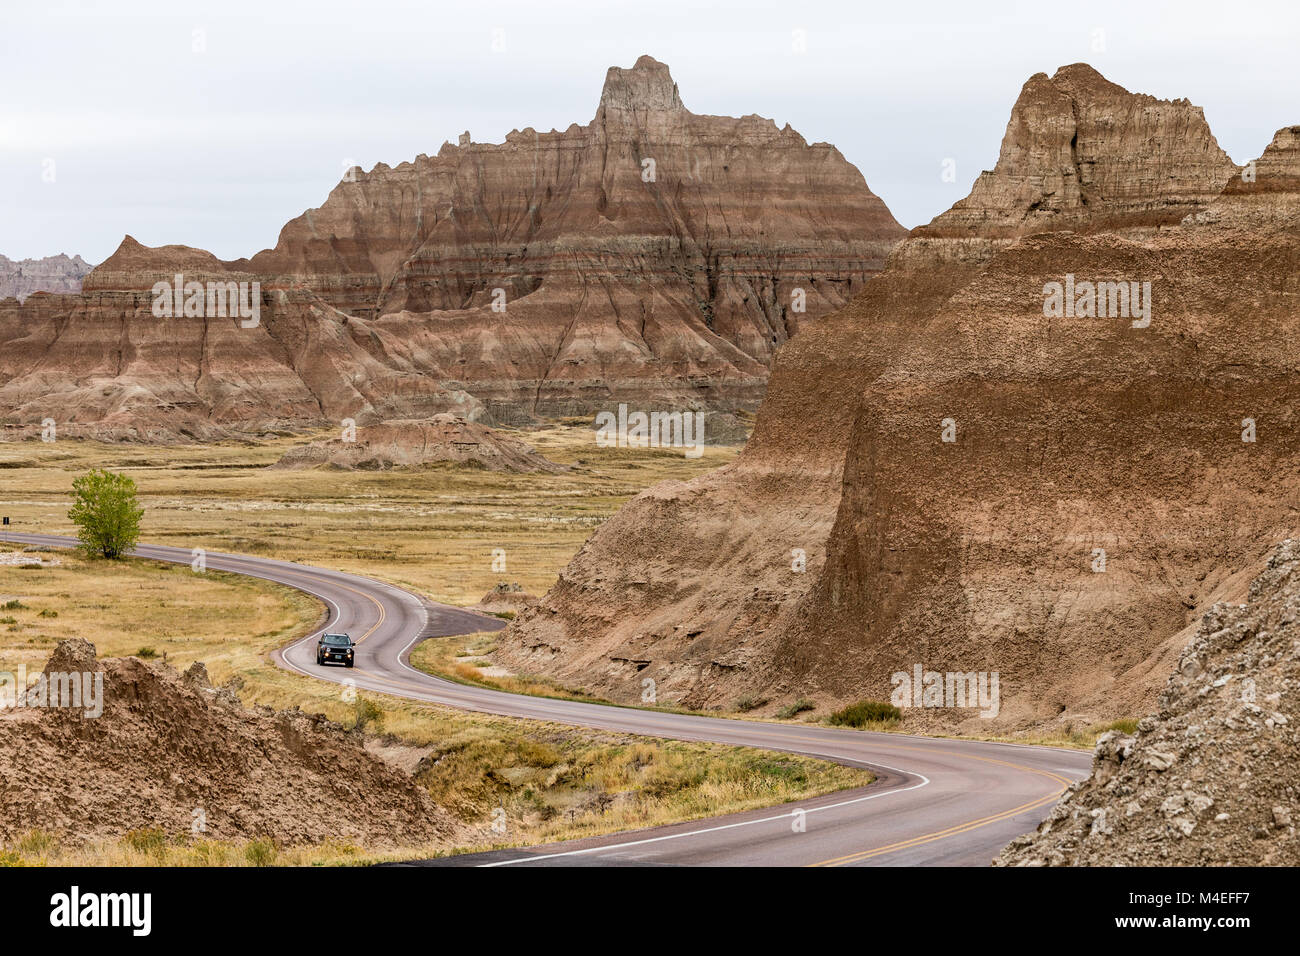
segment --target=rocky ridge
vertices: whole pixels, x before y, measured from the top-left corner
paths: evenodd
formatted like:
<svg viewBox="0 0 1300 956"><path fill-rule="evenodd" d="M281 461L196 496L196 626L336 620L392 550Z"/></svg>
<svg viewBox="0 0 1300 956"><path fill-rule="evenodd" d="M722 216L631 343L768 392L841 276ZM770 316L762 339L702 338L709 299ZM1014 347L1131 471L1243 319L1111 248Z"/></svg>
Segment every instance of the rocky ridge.
<svg viewBox="0 0 1300 956"><path fill-rule="evenodd" d="M39 259L11 260L0 254L0 301L12 297L21 303L34 292L73 293L80 291L82 278L93 268L78 255L71 257L60 254Z"/></svg>
<svg viewBox="0 0 1300 956"><path fill-rule="evenodd" d="M38 706L39 683L25 693L25 706L0 708L0 843L37 829L87 841L115 838L133 830L160 829L172 836L190 837L199 810L208 838L226 840L271 838L278 846L321 843L320 818L331 820L330 835L376 848L455 843L464 827L434 804L425 790L411 777L368 754L360 737L317 715L244 708L231 689L212 688L202 664L192 665L183 676L164 663L130 658L96 660L94 645L82 640L61 641L46 666L45 676L89 673L102 679L102 714L88 717L84 708Z"/></svg>
<svg viewBox="0 0 1300 956"><path fill-rule="evenodd" d="M1092 776L1074 785L1035 832L1013 841L994 862L1003 866L1298 865L1300 856L1296 825L1300 820L1300 730L1296 721L1300 697L1300 542L1285 541L1271 557L1264 572L1251 584L1246 604L1220 603L1207 610L1160 695L1156 712L1140 721L1135 736L1111 730L1098 741Z"/></svg>

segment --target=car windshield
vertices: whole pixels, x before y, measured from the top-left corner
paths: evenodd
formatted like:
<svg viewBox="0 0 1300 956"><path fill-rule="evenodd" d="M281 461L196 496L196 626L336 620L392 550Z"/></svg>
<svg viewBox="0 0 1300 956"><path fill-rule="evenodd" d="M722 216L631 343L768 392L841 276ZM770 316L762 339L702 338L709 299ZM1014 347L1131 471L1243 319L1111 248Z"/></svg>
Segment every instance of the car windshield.
<svg viewBox="0 0 1300 956"><path fill-rule="evenodd" d="M327 634L323 636L323 642L328 645L335 646L349 646L351 643L349 635Z"/></svg>

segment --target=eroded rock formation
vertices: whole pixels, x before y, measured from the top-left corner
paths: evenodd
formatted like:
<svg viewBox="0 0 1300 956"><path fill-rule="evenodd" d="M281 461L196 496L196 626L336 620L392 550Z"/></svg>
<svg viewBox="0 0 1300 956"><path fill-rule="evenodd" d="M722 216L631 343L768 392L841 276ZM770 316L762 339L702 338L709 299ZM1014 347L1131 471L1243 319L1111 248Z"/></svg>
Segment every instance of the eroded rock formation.
<svg viewBox="0 0 1300 956"><path fill-rule="evenodd" d="M258 275L232 270L209 253L177 245L148 249L128 236L116 253L87 276L80 296L34 294L20 307L13 299L0 303L0 407L7 422L20 425L54 419L60 436L142 441L211 440L241 432L340 422L348 417L361 424L393 417L423 417L450 411L474 416L482 407L469 396L410 369L396 367L369 351L371 336L363 320L354 320L302 289L260 289L257 320L240 318L226 302L226 317L188 316L155 316L155 282L212 284L245 283L251 297Z"/></svg>
<svg viewBox="0 0 1300 956"><path fill-rule="evenodd" d="M445 144L436 156L349 174L323 205L286 224L275 248L231 263L180 245L148 250L131 239L87 278L81 296L48 296L0 304L0 414L12 422L58 411L60 419L120 437L209 436L285 425L423 417L443 410L499 422L555 414L587 414L625 401L644 408L703 408L724 413L758 406L774 351L800 328L858 294L905 232L839 151L757 117L700 116L686 110L666 66L644 56L630 69L611 68L593 122L547 133L514 130L503 144ZM156 319L149 310L152 284L178 275L189 281L258 281L262 296L262 322L250 330L227 318Z"/></svg>
<svg viewBox="0 0 1300 956"><path fill-rule="evenodd" d="M16 700L13 695L0 713L0 841L8 842L33 829L83 841L119 837L133 830L157 828L172 836L190 836L196 809L202 809L206 837L220 840L271 839L278 845L316 844L324 839L319 819L331 818L331 834L376 848L434 843L451 846L464 835L464 827L431 800L428 793L411 775L390 767L364 749L363 738L316 714L244 707L231 689L211 687L203 664L193 664L182 676L165 663L129 658L96 659L94 645L80 639L58 644L42 676Z"/></svg>
<svg viewBox="0 0 1300 956"><path fill-rule="evenodd" d="M495 614L516 614L524 608L538 600L537 596L527 592L516 582L502 582L497 583L475 606L478 610Z"/></svg>
<svg viewBox="0 0 1300 956"><path fill-rule="evenodd" d="M82 279L93 268L78 255L70 258L63 254L37 259L11 260L0 254L0 301L14 296L20 303L33 292L74 293L80 291Z"/></svg>
<svg viewBox="0 0 1300 956"><path fill-rule="evenodd" d="M290 468L330 467L351 470L386 470L446 463L466 465L492 470L523 473L564 471L567 467L551 462L526 443L487 427L444 413L426 421L407 421L395 420L358 428L355 434L292 447L273 467Z"/></svg>
<svg viewBox="0 0 1300 956"><path fill-rule="evenodd" d="M1197 107L1125 93L1084 66L1030 79L1013 110L997 168L981 177L970 198L911 235L857 300L803 333L779 354L751 442L733 465L686 484L660 484L635 499L592 537L541 603L514 623L499 652L505 665L579 681L617 699L634 699L642 679L655 678L659 696L695 706L725 705L743 693L761 694L778 706L788 696L889 699L893 674L921 665L939 672L999 671L1001 714L991 725L968 710L909 710L909 725L982 731L1139 714L1150 705L1196 614L1238 582L1296 522L1289 500L1300 455L1295 416L1300 225L1295 216L1296 136L1284 129L1248 178L1219 151ZM1130 317L1048 317L1044 287L1067 280L1151 282L1153 317L1145 328ZM1256 441L1241 440L1250 418Z"/></svg>

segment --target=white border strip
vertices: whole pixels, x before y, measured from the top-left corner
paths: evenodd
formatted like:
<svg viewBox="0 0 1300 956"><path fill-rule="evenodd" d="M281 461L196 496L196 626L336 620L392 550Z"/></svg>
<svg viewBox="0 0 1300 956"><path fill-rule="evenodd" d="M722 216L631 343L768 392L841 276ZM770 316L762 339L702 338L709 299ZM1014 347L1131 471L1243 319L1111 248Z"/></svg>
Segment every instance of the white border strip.
<svg viewBox="0 0 1300 956"><path fill-rule="evenodd" d="M601 852L632 847L664 841L722 831L745 826L790 819L803 808L797 808L792 811L775 816L738 822L627 842L556 853L537 855L526 855L515 859L479 864L480 868L491 868ZM801 812L811 813L843 807L882 797L908 792L928 785L931 781L923 775L912 771L904 771L882 764L870 762L869 766L877 766L896 773L920 777L921 782L905 787L872 794L837 803L806 809ZM816 754L800 751L801 754L836 759L824 754Z"/></svg>

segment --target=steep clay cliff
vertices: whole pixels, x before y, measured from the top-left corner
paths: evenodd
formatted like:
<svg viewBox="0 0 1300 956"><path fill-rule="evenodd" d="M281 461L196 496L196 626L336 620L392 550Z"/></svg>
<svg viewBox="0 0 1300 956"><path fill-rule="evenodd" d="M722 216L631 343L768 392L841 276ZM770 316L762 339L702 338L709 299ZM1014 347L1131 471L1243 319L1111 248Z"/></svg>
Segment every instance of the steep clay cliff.
<svg viewBox="0 0 1300 956"><path fill-rule="evenodd" d="M1150 703L1194 613L1257 561L1294 521L1287 494L1299 449L1293 431L1297 246L1294 136L1280 132L1248 183L1217 146L1197 107L1129 94L1080 64L1030 79L1013 111L998 164L963 202L908 238L858 300L804 333L779 354L751 443L736 464L688 484L658 486L632 502L589 541L541 604L514 623L500 653L507 665L571 678L628 700L650 676L660 696L694 705L727 705L742 693L773 699L812 694L823 700L890 697L892 674L919 664L938 671L1000 671L1002 728L1128 715ZM1127 318L1047 318L1043 287L1069 273L1083 280L1151 281L1154 319L1143 329ZM912 725L989 729L972 711L909 711ZM1259 422L1256 442L1240 440L1247 417ZM1096 549L1107 550L1105 571L1093 571Z"/></svg>

